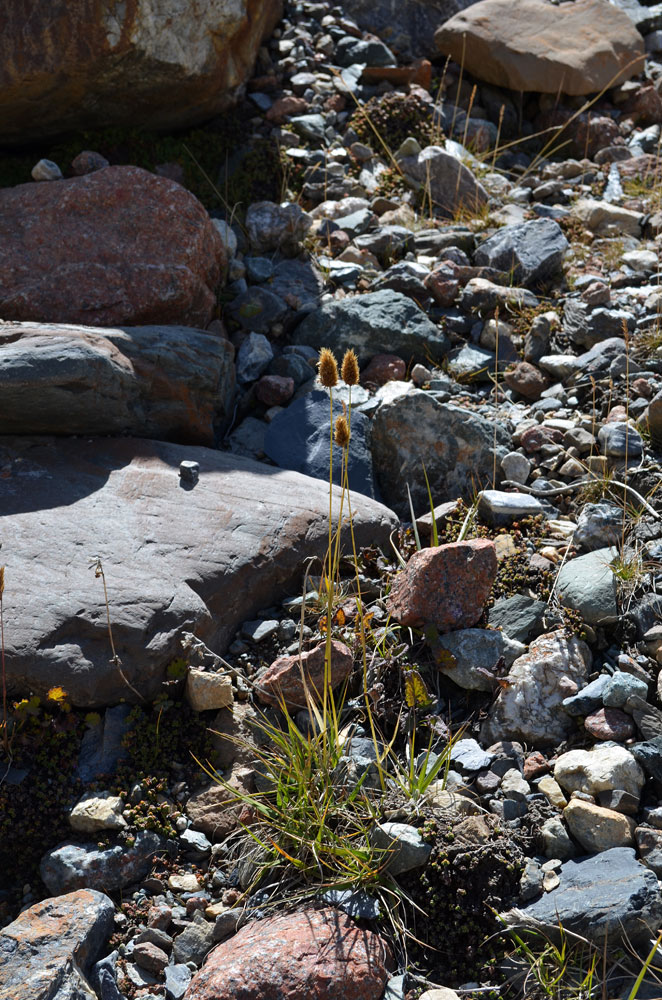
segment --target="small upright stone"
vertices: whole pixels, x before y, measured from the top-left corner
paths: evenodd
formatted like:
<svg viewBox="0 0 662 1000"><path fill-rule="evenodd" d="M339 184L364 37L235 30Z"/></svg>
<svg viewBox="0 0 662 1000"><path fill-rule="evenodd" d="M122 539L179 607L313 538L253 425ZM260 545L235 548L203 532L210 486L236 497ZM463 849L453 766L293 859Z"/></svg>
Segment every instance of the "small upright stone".
<svg viewBox="0 0 662 1000"><path fill-rule="evenodd" d="M35 164L30 174L35 181L50 181L59 180L63 178L62 172L59 166L55 163L47 159L42 159Z"/></svg>
<svg viewBox="0 0 662 1000"><path fill-rule="evenodd" d="M71 166L75 175L82 176L104 168L109 166L109 161L99 153L87 150L82 150L72 161Z"/></svg>
<svg viewBox="0 0 662 1000"><path fill-rule="evenodd" d="M187 676L186 697L194 711L204 711L215 710L231 706L233 702L232 682L228 675L194 668L190 668Z"/></svg>
<svg viewBox="0 0 662 1000"><path fill-rule="evenodd" d="M405 568L396 576L387 603L387 610L396 621L403 625L420 626L428 623L443 631L471 627L479 620L496 576L497 562L494 544L485 538L463 542L451 543L421 550L413 554Z"/></svg>
<svg viewBox="0 0 662 1000"><path fill-rule="evenodd" d="M258 679L257 693L260 700L266 704L279 705L283 699L288 709L300 709L306 707L306 690L304 686L304 679L310 693L322 697L325 675L325 642L321 642L313 650L305 651L300 655L282 656L276 659ZM334 688L348 677L353 667L353 658L350 649L342 643L334 639L331 643L330 676L331 688Z"/></svg>

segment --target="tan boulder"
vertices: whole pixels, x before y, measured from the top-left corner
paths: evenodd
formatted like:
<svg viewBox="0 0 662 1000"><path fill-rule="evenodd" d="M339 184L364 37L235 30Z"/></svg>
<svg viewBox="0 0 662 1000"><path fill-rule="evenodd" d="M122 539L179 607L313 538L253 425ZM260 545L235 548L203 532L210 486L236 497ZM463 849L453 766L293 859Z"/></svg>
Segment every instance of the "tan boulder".
<svg viewBox="0 0 662 1000"><path fill-rule="evenodd" d="M435 34L435 42L440 52L461 63L466 71L485 82L518 91L576 95L592 94L644 71L644 41L628 16L606 0L578 0L558 6L546 0L481 0L466 10L458 13L440 27Z"/></svg>
<svg viewBox="0 0 662 1000"><path fill-rule="evenodd" d="M213 116L227 107L252 70L260 43L276 25L282 13L282 0L189 0L184 4L166 0L133 0L129 3L99 3L95 0L24 0L3 5L2 32L0 36L0 143L15 144L73 130L120 125L163 129L189 125Z"/></svg>

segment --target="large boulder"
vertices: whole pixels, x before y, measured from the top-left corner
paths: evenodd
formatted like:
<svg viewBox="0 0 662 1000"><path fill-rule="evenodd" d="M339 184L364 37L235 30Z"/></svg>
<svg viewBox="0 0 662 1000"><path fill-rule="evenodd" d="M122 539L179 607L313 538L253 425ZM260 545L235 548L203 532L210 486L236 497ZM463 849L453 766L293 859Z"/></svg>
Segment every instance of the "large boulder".
<svg viewBox="0 0 662 1000"><path fill-rule="evenodd" d="M212 318L216 302L215 293L225 267L225 253L219 236L202 204L179 184L133 166L110 166L83 176L54 182L30 183L0 190L0 315L4 319L106 326L168 324L205 328Z"/></svg>
<svg viewBox="0 0 662 1000"><path fill-rule="evenodd" d="M560 6L545 0L481 0L465 11L458 13L436 31L435 40L440 52L463 64L465 70L479 79L494 85L524 92L565 93L571 95L584 95L597 92L642 72L644 68L644 46L642 38L627 15L606 0L577 0Z"/></svg>
<svg viewBox="0 0 662 1000"><path fill-rule="evenodd" d="M429 500L423 471L425 467L435 503L473 495L475 489L490 482L493 474L495 440L497 452L496 469L508 450L509 436L503 427L459 405L439 402L431 393L421 390L412 390L384 401L373 418L371 444L375 473L384 501L403 517L409 517L407 484L411 491L415 514L419 515L429 510Z"/></svg>
<svg viewBox="0 0 662 1000"><path fill-rule="evenodd" d="M564 862L559 873L559 885L552 891L544 893L541 898L520 909L513 910L501 915L508 928L536 930L547 936L558 936L560 924L567 931L603 946L618 947L623 941L650 947L649 939L656 936L662 916L662 897L655 874L637 861L633 848L616 847L598 854Z"/></svg>
<svg viewBox="0 0 662 1000"><path fill-rule="evenodd" d="M45 900L31 906L0 931L0 997L14 1000L39 1000L47 998L81 998L94 996L87 979L94 963L113 931L114 903L103 892L87 889L80 890Z"/></svg>
<svg viewBox="0 0 662 1000"><path fill-rule="evenodd" d="M331 908L278 914L262 921L254 921L241 928L235 936L217 946L209 955L203 969L194 976L184 996L184 1000L270 1000L277 997L281 1000L296 1000L303 997L327 1000L341 996L345 1000L379 1000L383 995L392 959L388 947L374 931L361 928L347 915Z"/></svg>
<svg viewBox="0 0 662 1000"><path fill-rule="evenodd" d="M204 331L176 326L150 326L120 329L102 329L70 325L0 322L0 395L4 403L0 411L0 434L54 434L127 433L139 436L210 445L214 444L214 425L230 417L234 396L234 349L228 340Z"/></svg>
<svg viewBox="0 0 662 1000"><path fill-rule="evenodd" d="M38 0L18 0L4 6L0 50L0 143L17 144L77 129L123 125L164 129L192 124L210 117L227 107L252 70L261 40L273 29L282 14L281 0L189 0L185 5L171 0L134 0L130 3L99 4L94 0L50 0L46 6Z"/></svg>
<svg viewBox="0 0 662 1000"><path fill-rule="evenodd" d="M60 439L17 437L0 439L0 519L4 525L2 559L6 566L4 621L7 678L11 691L44 693L54 684L62 685L75 705L95 706L133 699L133 687L146 697L157 695L168 663L182 652L178 643L183 631L193 631L214 650L222 653L240 624L300 585L304 558L324 555L328 541L328 487L324 482L206 448L135 439ZM361 494L351 495L357 545L385 544L398 521L392 512ZM112 634L122 666L112 663L102 583L88 566L95 554L101 557L107 580ZM199 481L194 484L179 479L178 470L182 459L200 463ZM333 505L337 519L340 499L337 491Z"/></svg>
<svg viewBox="0 0 662 1000"><path fill-rule="evenodd" d="M388 289L363 295L327 302L304 318L294 333L293 341L319 349L329 347L341 356L346 349L353 348L362 363L376 354L391 353L408 360L416 359L423 362L427 360L441 361L449 349L450 343L448 338L408 296Z"/></svg>

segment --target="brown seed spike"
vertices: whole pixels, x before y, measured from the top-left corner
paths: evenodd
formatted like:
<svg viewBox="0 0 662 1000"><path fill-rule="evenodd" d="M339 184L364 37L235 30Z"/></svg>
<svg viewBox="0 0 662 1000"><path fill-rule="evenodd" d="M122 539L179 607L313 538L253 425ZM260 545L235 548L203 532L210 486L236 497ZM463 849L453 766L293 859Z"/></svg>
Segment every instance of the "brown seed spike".
<svg viewBox="0 0 662 1000"><path fill-rule="evenodd" d="M346 418L344 415L340 415L336 418L335 427L335 432L334 439L336 444L343 449L348 446L350 438L350 433L348 423Z"/></svg>
<svg viewBox="0 0 662 1000"><path fill-rule="evenodd" d="M349 386L353 386L359 384L359 369L357 356L353 349L348 349L343 358L341 369L341 376L344 382Z"/></svg>
<svg viewBox="0 0 662 1000"><path fill-rule="evenodd" d="M330 349L326 348L321 348L318 365L319 378L322 385L328 388L336 386L338 382L338 371L336 359Z"/></svg>

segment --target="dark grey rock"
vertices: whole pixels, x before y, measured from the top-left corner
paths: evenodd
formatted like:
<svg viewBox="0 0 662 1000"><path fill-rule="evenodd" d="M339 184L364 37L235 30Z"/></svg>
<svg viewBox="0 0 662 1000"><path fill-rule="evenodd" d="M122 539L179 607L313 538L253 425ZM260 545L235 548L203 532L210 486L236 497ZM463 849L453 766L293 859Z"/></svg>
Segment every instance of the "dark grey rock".
<svg viewBox="0 0 662 1000"><path fill-rule="evenodd" d="M214 943L214 924L206 920L197 910L193 920L174 940L173 955L176 964L185 964L190 962L197 966L201 965L206 955Z"/></svg>
<svg viewBox="0 0 662 1000"><path fill-rule="evenodd" d="M560 885L540 899L520 909L502 915L510 927L534 927L550 935L557 935L560 922L565 929L601 944L607 936L611 949L624 940L647 944L650 937L655 936L662 917L662 898L656 876L637 861L632 848L613 848L599 854L565 862L559 874Z"/></svg>
<svg viewBox="0 0 662 1000"><path fill-rule="evenodd" d="M543 630L543 617L547 609L546 603L521 594L516 594L511 597L498 599L490 610L489 615L489 624L493 626L501 626L505 634L512 639L525 643Z"/></svg>
<svg viewBox="0 0 662 1000"><path fill-rule="evenodd" d="M376 479L385 502L403 517L410 517L406 485L411 489L415 516L429 510L429 500L423 472L425 466L433 498L436 503L473 495L474 491L491 480L495 435L497 448L497 470L501 459L510 448L510 436L501 424L497 424L462 406L438 402L431 393L415 389L384 401L373 418L371 433L371 447Z"/></svg>
<svg viewBox="0 0 662 1000"><path fill-rule="evenodd" d="M0 930L0 995L7 1000L47 1000L76 1000L90 997L86 978L93 970L93 964L112 933L115 908L111 898L100 892L86 890L41 901L26 909L12 922ZM110 991L107 1000L117 1000Z"/></svg>
<svg viewBox="0 0 662 1000"><path fill-rule="evenodd" d="M354 243L359 250L366 250L376 255L384 265L390 264L393 260L401 257L413 248L414 242L413 234L406 227L397 225L383 225L373 231L362 235L355 238Z"/></svg>
<svg viewBox="0 0 662 1000"><path fill-rule="evenodd" d="M396 65L395 56L385 44L377 39L371 40L363 40L350 36L346 36L337 43L335 55L335 60L338 66L347 67L359 63L365 64L369 66L376 66L383 67Z"/></svg>
<svg viewBox="0 0 662 1000"><path fill-rule="evenodd" d="M577 521L577 527L574 533L573 543L588 550L593 550L616 544L621 539L623 531L623 509L614 504L604 501L596 503L588 503L582 508Z"/></svg>
<svg viewBox="0 0 662 1000"><path fill-rule="evenodd" d="M478 214L488 202L488 193L472 172L456 155L439 146L428 146L415 156L402 157L398 164L406 176L424 189L426 196L430 198L438 211L451 218L460 210Z"/></svg>
<svg viewBox="0 0 662 1000"><path fill-rule="evenodd" d="M580 612L587 623L592 624L614 621L618 615L616 581L609 564L617 554L615 547L611 547L596 550L565 563L559 572L557 580L557 592L560 599L565 605Z"/></svg>
<svg viewBox="0 0 662 1000"><path fill-rule="evenodd" d="M355 20L360 27L377 35L396 50L404 61L421 56L438 57L433 38L435 30L453 15L471 5L476 0L348 0L343 8L344 12Z"/></svg>
<svg viewBox="0 0 662 1000"><path fill-rule="evenodd" d="M126 1000L117 985L117 972L116 967L118 952L114 951L95 964L90 975L90 983L95 990L100 1000Z"/></svg>
<svg viewBox="0 0 662 1000"><path fill-rule="evenodd" d="M213 937L214 942L220 941L231 934L234 934L237 929L238 925L244 914L244 910L241 906L227 910L217 916L214 924Z"/></svg>
<svg viewBox="0 0 662 1000"><path fill-rule="evenodd" d="M317 307L324 288L324 282L322 276L309 260L301 258L291 259L287 258L280 261L274 266L273 275L269 283L269 289L283 300L294 313L292 319L294 321L299 310ZM290 318L286 316L285 323L289 326Z"/></svg>
<svg viewBox="0 0 662 1000"><path fill-rule="evenodd" d="M112 890L120 889L139 881L147 875L157 854L165 850L165 842L157 833L143 830L138 833L133 846L119 845L101 849L95 844L64 843L45 854L40 863L40 875L48 890L54 895L70 892L81 888Z"/></svg>
<svg viewBox="0 0 662 1000"><path fill-rule="evenodd" d="M235 392L234 348L228 341L205 331L178 326L149 326L130 328L103 328L42 323L17 323L6 329L0 341L0 392L3 402L0 412L0 434L128 434L202 444L214 444L214 422L225 423L231 415Z"/></svg>
<svg viewBox="0 0 662 1000"><path fill-rule="evenodd" d="M563 709L570 715L574 717L585 716L602 706L604 690L609 681L609 675L603 674L583 688L575 695L565 698L562 703Z"/></svg>
<svg viewBox="0 0 662 1000"><path fill-rule="evenodd" d="M268 289L259 285L254 285L231 302L227 307L227 314L245 329L264 334L268 333L273 325L281 320L287 312L287 306L281 298Z"/></svg>
<svg viewBox="0 0 662 1000"><path fill-rule="evenodd" d="M386 822L374 826L369 834L369 839L372 845L378 849L388 852L385 856L385 868L391 875L397 875L424 866L430 856L432 849L431 845L424 842L418 829L408 824L393 822Z"/></svg>
<svg viewBox="0 0 662 1000"><path fill-rule="evenodd" d="M246 276L249 281L255 283L261 283L268 280L273 275L273 265L272 261L265 257L257 257L245 256L244 261L246 269Z"/></svg>
<svg viewBox="0 0 662 1000"><path fill-rule="evenodd" d="M266 373L270 375L277 375L292 378L295 384L295 390L313 378L316 370L303 358L295 354L283 354L273 359L268 366Z"/></svg>
<svg viewBox="0 0 662 1000"><path fill-rule="evenodd" d="M371 896L364 890L354 890L350 889L340 890L335 889L323 893L322 898L325 902L342 910L355 919L362 919L375 920L381 915L379 900Z"/></svg>
<svg viewBox="0 0 662 1000"><path fill-rule="evenodd" d="M629 747L631 753L649 776L659 781L662 781L662 735L633 745Z"/></svg>
<svg viewBox="0 0 662 1000"><path fill-rule="evenodd" d="M489 266L512 275L512 283L527 286L531 286L556 274L560 269L564 254L568 247L568 243L558 223L550 219L538 219L502 228L478 246L475 253L475 263L480 266Z"/></svg>
<svg viewBox="0 0 662 1000"><path fill-rule="evenodd" d="M620 309L612 309L604 307L598 307L593 309L581 299L568 298L565 303L563 318L563 331L575 344L589 348L607 339L622 337L624 323L631 330L634 325L634 317L630 312Z"/></svg>
<svg viewBox="0 0 662 1000"><path fill-rule="evenodd" d="M76 771L77 776L84 784L103 776L111 776L115 774L118 764L127 758L128 752L122 742L130 727L128 717L131 711L131 706L122 704L107 709L98 723L88 726L83 736Z"/></svg>
<svg viewBox="0 0 662 1000"><path fill-rule="evenodd" d="M278 466L300 472L328 482L329 468L329 397L326 390L320 389L307 394L291 403L288 407L276 415L268 426L265 438L265 452ZM350 488L373 498L376 493L373 475L372 458L368 445L369 419L361 412L353 412L351 418L351 435L349 449L348 477ZM342 450L334 444L333 455L333 481L340 484ZM343 412L341 401L334 401L334 419Z"/></svg>
<svg viewBox="0 0 662 1000"><path fill-rule="evenodd" d="M496 364L496 357L495 353L475 345L466 344L449 352L448 359L448 369L455 378L473 382L488 382L494 377Z"/></svg>
<svg viewBox="0 0 662 1000"><path fill-rule="evenodd" d="M297 328L293 336L298 343L306 344L319 350L323 347L330 347L340 358L346 349L354 348L361 362L369 360L375 353L395 353L407 360L427 361L429 356L436 361L442 361L450 345L448 339L407 296L388 290L368 294L325 303L317 310L307 316Z"/></svg>

